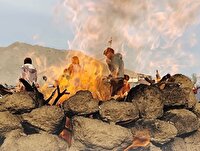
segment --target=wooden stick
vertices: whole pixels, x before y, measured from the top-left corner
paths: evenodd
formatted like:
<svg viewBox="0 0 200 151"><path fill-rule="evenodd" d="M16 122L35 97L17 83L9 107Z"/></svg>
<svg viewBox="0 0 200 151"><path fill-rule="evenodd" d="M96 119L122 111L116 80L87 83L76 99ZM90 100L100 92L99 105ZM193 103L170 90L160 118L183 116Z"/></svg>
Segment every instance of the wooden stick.
<svg viewBox="0 0 200 151"><path fill-rule="evenodd" d="M62 96L66 94L70 94L70 93L65 91L68 91L66 89L62 92L60 94L60 89L58 85L57 88L58 95L54 101L55 102L51 105L56 105L59 100Z"/></svg>

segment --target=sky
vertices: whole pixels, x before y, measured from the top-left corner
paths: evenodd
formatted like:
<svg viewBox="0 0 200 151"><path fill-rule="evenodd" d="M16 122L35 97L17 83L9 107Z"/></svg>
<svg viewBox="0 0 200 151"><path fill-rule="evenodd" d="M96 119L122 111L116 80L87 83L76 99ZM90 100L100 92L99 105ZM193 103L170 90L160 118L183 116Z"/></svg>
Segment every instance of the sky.
<svg viewBox="0 0 200 151"><path fill-rule="evenodd" d="M0 46L7 46L17 41L33 44L38 44L44 46L66 50L71 49L80 50L103 61L102 51L109 45L108 42L112 36L112 46L116 52L122 53L126 68L138 72L148 74L155 74L155 70L158 69L162 75L169 73L173 74L180 73L190 76L193 73L197 73L200 77L200 0L111 0L0 0Z"/></svg>

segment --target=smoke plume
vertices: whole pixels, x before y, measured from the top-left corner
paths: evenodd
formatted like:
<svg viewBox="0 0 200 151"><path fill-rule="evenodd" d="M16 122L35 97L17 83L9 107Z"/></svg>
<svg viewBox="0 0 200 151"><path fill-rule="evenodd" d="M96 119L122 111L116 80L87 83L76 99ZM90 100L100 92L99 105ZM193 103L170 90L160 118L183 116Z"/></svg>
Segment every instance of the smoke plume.
<svg viewBox="0 0 200 151"><path fill-rule="evenodd" d="M118 52L123 53L126 68L136 71L150 74L154 73L157 68L163 73L169 72L172 73L179 72L186 68L190 67L196 63L197 58L184 47L185 43L183 36L187 36L187 31L198 25L200 17L199 13L200 7L200 0L167 0L163 1L153 0L79 0L63 0L56 6L55 13L55 17L58 22L63 23L63 19L68 24L70 23L74 36L73 40L68 41L69 49L83 50L87 53L98 58L103 58L102 51L109 45L108 42L112 36L112 47ZM193 47L197 42L193 33L188 43Z"/></svg>

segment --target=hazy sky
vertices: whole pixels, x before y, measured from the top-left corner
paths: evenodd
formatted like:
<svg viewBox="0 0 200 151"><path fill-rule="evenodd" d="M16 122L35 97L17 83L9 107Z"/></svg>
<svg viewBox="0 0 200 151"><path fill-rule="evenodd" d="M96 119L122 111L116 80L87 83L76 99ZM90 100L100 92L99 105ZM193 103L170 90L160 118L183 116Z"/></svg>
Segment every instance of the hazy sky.
<svg viewBox="0 0 200 151"><path fill-rule="evenodd" d="M112 0L0 0L0 46L6 46L16 41L20 41L32 44L37 44L50 47L62 49L76 49L83 50L87 53L97 57L102 58L102 50L106 48L108 40L112 37L113 41L112 47L117 51L123 53L126 68L139 72L150 74L154 74L156 69L160 70L161 74L171 73L175 73L179 72L188 75L195 73L200 73L200 0Z"/></svg>
<svg viewBox="0 0 200 151"><path fill-rule="evenodd" d="M67 47L67 40L73 37L69 28L66 23L65 26L59 25L55 22L54 11L56 4L59 2L55 0L0 0L0 19L1 17L0 24L0 46L6 46L16 41L20 41L32 44L37 44L44 45L50 47L66 49Z"/></svg>

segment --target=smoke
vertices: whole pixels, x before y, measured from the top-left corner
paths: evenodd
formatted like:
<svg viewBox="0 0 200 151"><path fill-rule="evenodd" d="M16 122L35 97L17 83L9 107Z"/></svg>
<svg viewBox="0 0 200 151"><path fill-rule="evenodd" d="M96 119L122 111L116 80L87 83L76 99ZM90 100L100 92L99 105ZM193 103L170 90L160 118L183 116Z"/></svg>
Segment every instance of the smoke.
<svg viewBox="0 0 200 151"><path fill-rule="evenodd" d="M125 67L138 72L150 73L154 73L155 69L159 69L162 73L171 72L171 73L180 72L183 68L191 66L196 58L190 53L189 58L194 60L188 60L188 51L182 46L184 42L182 37L184 36L188 29L199 24L199 20L200 0L166 0L164 1L150 0L74 0L63 0L56 6L55 13L56 20L62 24L64 19L68 25L70 23L75 39L68 41L69 49L83 50L87 53L98 58L103 58L102 51L108 46L108 42L112 36L112 46L116 51L120 52L124 55ZM193 35L190 41L190 43L193 47L197 42ZM184 63L179 60L185 60Z"/></svg>

